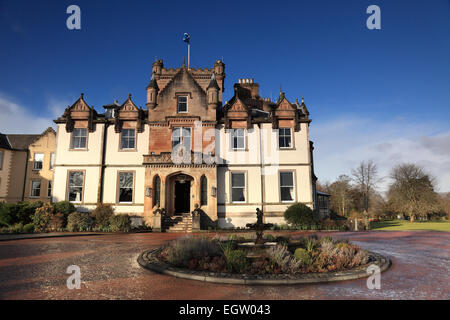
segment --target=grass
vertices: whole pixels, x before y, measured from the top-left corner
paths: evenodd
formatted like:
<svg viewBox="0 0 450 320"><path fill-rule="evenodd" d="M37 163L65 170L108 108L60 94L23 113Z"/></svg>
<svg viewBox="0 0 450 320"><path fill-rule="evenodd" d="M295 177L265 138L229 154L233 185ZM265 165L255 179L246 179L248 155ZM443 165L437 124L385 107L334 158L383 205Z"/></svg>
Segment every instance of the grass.
<svg viewBox="0 0 450 320"><path fill-rule="evenodd" d="M437 231L441 231L450 232L450 221L419 221L411 222L404 220L391 220L387 221L371 222L370 226L371 230L395 231L408 230L420 230Z"/></svg>

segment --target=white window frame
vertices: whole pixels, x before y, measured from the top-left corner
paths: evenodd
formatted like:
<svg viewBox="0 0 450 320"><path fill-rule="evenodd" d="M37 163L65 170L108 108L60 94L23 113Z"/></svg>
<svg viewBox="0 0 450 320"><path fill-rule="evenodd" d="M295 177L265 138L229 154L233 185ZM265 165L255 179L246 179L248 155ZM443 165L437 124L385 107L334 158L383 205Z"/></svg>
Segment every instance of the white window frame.
<svg viewBox="0 0 450 320"><path fill-rule="evenodd" d="M74 171L69 171L67 177L67 201L71 202L72 203L82 203L84 199L84 187L85 175L85 171L81 171L73 170ZM70 174L72 174L73 173L82 173L82 181L81 186L72 186L75 187L81 187L80 200L78 201L74 200L70 200L70 187L71 189L70 182Z"/></svg>
<svg viewBox="0 0 450 320"><path fill-rule="evenodd" d="M47 192L47 197L50 198L51 198L52 194L53 181L51 180L48 181Z"/></svg>
<svg viewBox="0 0 450 320"><path fill-rule="evenodd" d="M184 139L188 137L189 137L189 146L188 151L191 151L192 149L192 132L191 127L174 127L172 131L172 151L178 144L185 145L186 147ZM179 130L179 134L177 137L179 138L179 142L176 144L173 143L177 140L174 140L176 129L178 132ZM189 131L189 135L185 134Z"/></svg>
<svg viewBox="0 0 450 320"><path fill-rule="evenodd" d="M40 171L38 170L43 170L44 158L44 153L34 153L33 158L33 170ZM37 161L36 158L37 155L41 155L42 156L42 160L41 161ZM36 168L36 164L39 163L40 163L40 168Z"/></svg>
<svg viewBox="0 0 450 320"><path fill-rule="evenodd" d="M231 203L246 203L247 201L247 184L246 173L244 172L231 172L230 181L230 197ZM237 189L235 188L243 189L244 201L237 201L233 200L233 189ZM233 175L243 175L244 177L244 186L233 186Z"/></svg>
<svg viewBox="0 0 450 320"><path fill-rule="evenodd" d="M278 143L279 149L291 149L293 146L292 132L292 128L279 128L278 131ZM282 147L280 143L280 141L282 137L284 138L289 137L290 143L290 144L291 145ZM281 130L289 130L289 136L283 133L283 135L281 134Z"/></svg>
<svg viewBox="0 0 450 320"><path fill-rule="evenodd" d="M133 171L119 171L117 177L118 181L117 182L117 189L118 187L117 194L117 203L124 204L132 204L134 201L134 191L135 185L134 187L135 181L135 172ZM120 201L120 193L121 189L127 189L129 188L121 187L120 184L120 175L123 174L131 174L132 176L131 196L131 201Z"/></svg>
<svg viewBox="0 0 450 320"><path fill-rule="evenodd" d="M41 180L32 180L31 183L30 198L39 198L41 196L42 182ZM34 195L34 194L33 190L37 190L37 189L39 190L38 195ZM39 183L39 188L34 188L34 185L35 183Z"/></svg>
<svg viewBox="0 0 450 320"><path fill-rule="evenodd" d="M74 128L72 133L71 144L71 149L80 150L87 149L88 135L88 133L87 128ZM76 148L74 143L75 139L80 139L84 138L85 144L83 147L79 146L77 147ZM74 133L82 131L80 132L84 131L85 135L77 135Z"/></svg>
<svg viewBox="0 0 450 320"><path fill-rule="evenodd" d="M235 128L237 129L232 129L230 130L231 150L235 151L244 150L246 149L246 130L242 128ZM235 138L240 139L238 138L242 138L243 143L241 144L244 146L240 147L235 147L234 144L234 140ZM236 135L237 132L241 132L242 130L242 135ZM237 144L239 145L238 139L237 141L238 143Z"/></svg>
<svg viewBox="0 0 450 320"><path fill-rule="evenodd" d="M53 151L50 155L49 169L52 170L54 169L55 155L55 154Z"/></svg>
<svg viewBox="0 0 450 320"><path fill-rule="evenodd" d="M187 113L188 111L188 95L181 95L177 96L177 113ZM180 98L184 98L186 99L185 103L186 107L186 110L184 111L180 111L180 107L179 109L180 103L184 103L185 102L180 102Z"/></svg>
<svg viewBox="0 0 450 320"><path fill-rule="evenodd" d="M283 203L292 203L296 201L296 197L295 178L295 173L294 171L290 171L287 170L283 171L279 171L279 183L280 201ZM293 199L291 200L283 200L282 197L282 188L292 188ZM284 172L284 174L289 173L292 175L292 185L282 185L281 176Z"/></svg>
<svg viewBox="0 0 450 320"><path fill-rule="evenodd" d="M122 129L120 140L120 149L123 150L132 150L136 149L136 129L126 128L128 129ZM123 147L123 140L124 138L128 140L128 146L130 143L131 138L134 141L133 146L134 147ZM130 135L124 136L124 132L133 132L133 136L128 136Z"/></svg>

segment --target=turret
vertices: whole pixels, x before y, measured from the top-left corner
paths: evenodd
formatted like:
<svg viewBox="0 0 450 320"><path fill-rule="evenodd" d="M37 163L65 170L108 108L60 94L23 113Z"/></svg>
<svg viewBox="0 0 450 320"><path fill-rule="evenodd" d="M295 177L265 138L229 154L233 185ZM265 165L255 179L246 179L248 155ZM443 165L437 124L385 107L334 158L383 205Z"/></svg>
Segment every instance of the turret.
<svg viewBox="0 0 450 320"><path fill-rule="evenodd" d="M219 103L219 91L220 89L218 85L216 80L215 73L213 73L211 79L211 80L206 90L207 96L208 109L209 108L217 108Z"/></svg>
<svg viewBox="0 0 450 320"><path fill-rule="evenodd" d="M224 76L224 73L225 65L221 60L217 60L215 64L214 65L214 73L218 76Z"/></svg>
<svg viewBox="0 0 450 320"><path fill-rule="evenodd" d="M159 88L157 84L155 70L154 72L153 70L151 79L149 84L147 87L147 101L146 105L148 109L154 109L157 104L157 98L159 90Z"/></svg>
<svg viewBox="0 0 450 320"><path fill-rule="evenodd" d="M163 60L159 59L152 64L152 73L156 74L155 75L156 80L160 80L159 79L162 72L162 68L164 67L163 62Z"/></svg>

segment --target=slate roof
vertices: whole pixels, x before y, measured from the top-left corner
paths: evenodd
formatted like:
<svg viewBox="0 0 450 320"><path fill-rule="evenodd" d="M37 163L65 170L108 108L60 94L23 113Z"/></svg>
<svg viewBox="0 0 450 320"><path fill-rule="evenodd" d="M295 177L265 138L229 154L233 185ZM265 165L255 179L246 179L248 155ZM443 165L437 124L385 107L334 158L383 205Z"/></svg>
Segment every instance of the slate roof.
<svg viewBox="0 0 450 320"><path fill-rule="evenodd" d="M21 150L27 150L30 144L31 144L44 135L48 132L52 132L56 134L53 128L50 127L40 134L0 134L0 147L8 149Z"/></svg>
<svg viewBox="0 0 450 320"><path fill-rule="evenodd" d="M39 134L8 134L7 137L10 143L12 149L21 150L27 150L29 145L33 143L33 142L42 135Z"/></svg>

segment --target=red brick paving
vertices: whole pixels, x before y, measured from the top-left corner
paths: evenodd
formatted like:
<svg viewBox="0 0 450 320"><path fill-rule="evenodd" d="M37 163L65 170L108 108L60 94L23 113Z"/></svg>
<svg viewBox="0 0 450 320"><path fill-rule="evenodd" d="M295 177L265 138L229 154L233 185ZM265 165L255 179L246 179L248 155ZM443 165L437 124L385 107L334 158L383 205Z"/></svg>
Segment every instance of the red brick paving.
<svg viewBox="0 0 450 320"><path fill-rule="evenodd" d="M136 261L139 254L147 249L158 246L181 235L177 234L154 234L148 233L59 238L32 239L0 242L0 299L450 299L450 233L418 231L402 232L374 232L320 233L341 238L348 238L362 247L388 256L393 262L392 267L381 276L381 290L367 290L365 279L325 284L286 286L256 286L220 285L181 279L154 273L139 266ZM66 267L74 264L80 266L82 282L80 290L69 290L66 286Z"/></svg>

